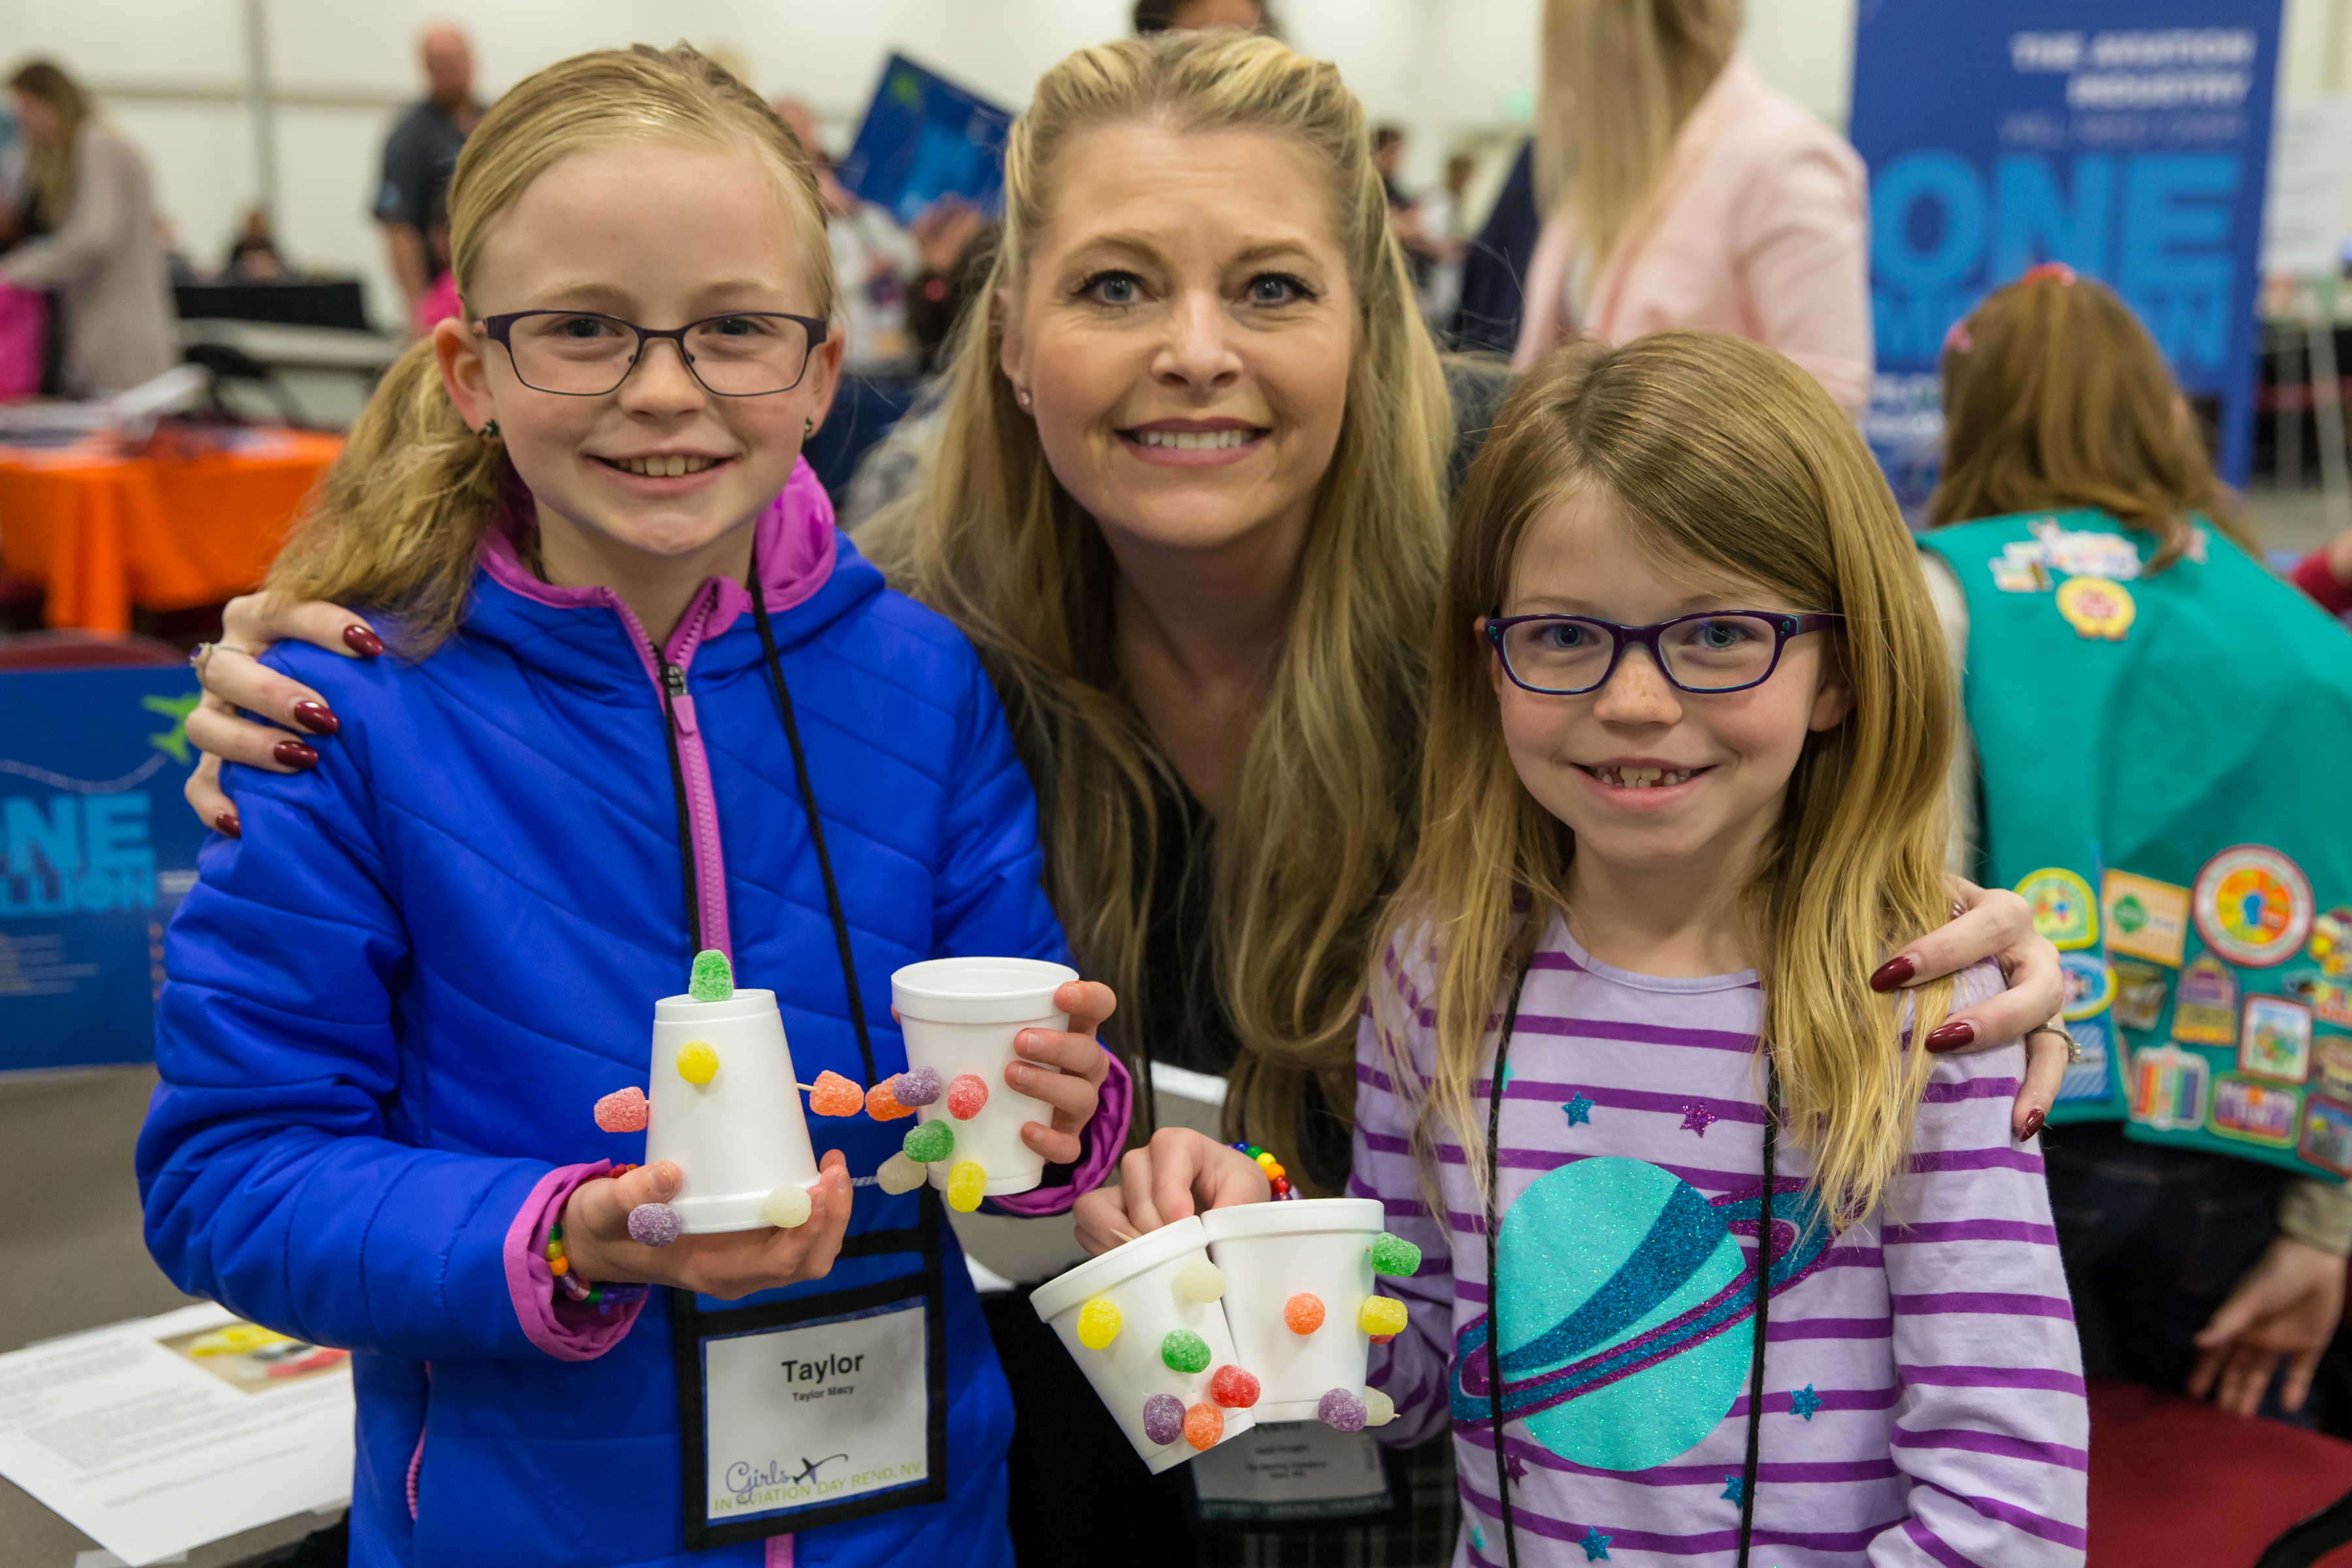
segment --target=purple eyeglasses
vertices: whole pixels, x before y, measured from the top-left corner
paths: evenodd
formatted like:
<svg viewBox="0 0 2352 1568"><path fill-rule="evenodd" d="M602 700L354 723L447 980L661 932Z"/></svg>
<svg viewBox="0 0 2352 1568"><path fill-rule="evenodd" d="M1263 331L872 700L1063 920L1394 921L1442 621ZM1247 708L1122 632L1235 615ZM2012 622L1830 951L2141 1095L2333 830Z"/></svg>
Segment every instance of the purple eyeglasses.
<svg viewBox="0 0 2352 1568"><path fill-rule="evenodd" d="M1669 682L1687 693L1709 695L1743 690L1769 679L1789 638L1830 627L1839 617L1826 613L1790 614L1757 611L1717 611L1685 616L1648 626L1631 626L1584 616L1544 614L1486 619L1484 630L1513 682L1526 690L1549 695L1579 695L1600 689L1612 677L1629 644L1643 646Z"/></svg>

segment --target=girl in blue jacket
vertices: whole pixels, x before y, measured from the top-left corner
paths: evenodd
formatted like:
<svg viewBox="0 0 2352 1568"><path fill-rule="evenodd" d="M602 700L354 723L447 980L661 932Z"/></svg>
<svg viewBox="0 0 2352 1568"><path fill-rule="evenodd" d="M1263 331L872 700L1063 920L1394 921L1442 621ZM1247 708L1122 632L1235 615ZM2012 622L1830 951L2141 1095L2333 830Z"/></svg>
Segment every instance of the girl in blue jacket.
<svg viewBox="0 0 2352 1568"><path fill-rule="evenodd" d="M593 1102L646 1080L651 1001L681 991L694 952L726 951L744 984L775 989L802 1076L828 1068L872 1085L906 1066L887 999L896 966L953 952L1060 958L1064 942L1041 889L1031 793L976 657L949 624L891 592L842 536L799 448L829 399L842 347L828 329L835 289L814 177L793 134L736 80L685 47L583 55L523 81L486 115L460 158L450 198L456 271L467 307L389 374L270 583L274 592L373 604L411 670L287 646L274 658L330 700L311 723L342 737L292 774L237 773L236 809L170 929L158 1026L159 1088L138 1152L151 1249L176 1283L292 1336L352 1350L359 1413L351 1550L355 1564L1003 1564L1010 1402L965 1270L929 1189L890 1195L873 1183L904 1126L839 1121L807 1224L638 1246L625 1216L677 1192L674 1166L625 1170L643 1136L599 1131ZM1023 1133L1050 1163L1045 1187L999 1204L1021 1214L1062 1209L1104 1175L1126 1138L1129 1082L1091 1036L1112 1002L1099 984L1063 987L1071 1032L1026 1031L1006 1081L1055 1108Z"/></svg>

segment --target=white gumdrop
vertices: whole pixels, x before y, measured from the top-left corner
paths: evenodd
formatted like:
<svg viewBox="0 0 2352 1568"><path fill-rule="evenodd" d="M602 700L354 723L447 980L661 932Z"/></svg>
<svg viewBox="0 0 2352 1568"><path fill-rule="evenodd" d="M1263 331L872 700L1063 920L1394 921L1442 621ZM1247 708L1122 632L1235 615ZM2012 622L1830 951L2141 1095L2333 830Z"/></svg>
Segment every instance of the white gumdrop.
<svg viewBox="0 0 2352 1568"><path fill-rule="evenodd" d="M781 1228L795 1228L807 1221L812 1212L812 1201L808 1192L795 1184L786 1183L776 1187L764 1201L761 1216L770 1224Z"/></svg>
<svg viewBox="0 0 2352 1568"><path fill-rule="evenodd" d="M1225 1291L1226 1282L1223 1272L1204 1256L1189 1260L1178 1273L1174 1283L1178 1292L1187 1300L1201 1303L1218 1302Z"/></svg>
<svg viewBox="0 0 2352 1568"><path fill-rule="evenodd" d="M1377 1427L1395 1419L1396 1412L1392 1399L1380 1389L1367 1387L1362 1397L1367 1414L1367 1426Z"/></svg>
<svg viewBox="0 0 2352 1568"><path fill-rule="evenodd" d="M877 1184L885 1193L894 1195L903 1194L923 1184L928 1178L925 1167L910 1159L902 1152L894 1153L878 1167L877 1174Z"/></svg>

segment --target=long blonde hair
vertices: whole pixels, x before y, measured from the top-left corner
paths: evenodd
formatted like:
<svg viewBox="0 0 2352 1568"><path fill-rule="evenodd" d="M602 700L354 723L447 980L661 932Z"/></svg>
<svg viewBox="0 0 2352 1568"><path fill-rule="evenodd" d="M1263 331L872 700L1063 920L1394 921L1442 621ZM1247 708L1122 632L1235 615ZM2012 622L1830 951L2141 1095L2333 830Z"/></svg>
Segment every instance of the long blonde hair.
<svg viewBox="0 0 2352 1568"><path fill-rule="evenodd" d="M475 434L445 392L429 338L404 349L374 392L310 506L271 567L266 589L293 600L325 599L381 608L402 651L421 657L443 641L461 621L478 555L504 486L516 481L501 444ZM448 198L453 268L468 316L484 244L492 226L540 174L566 156L623 142L665 142L724 147L747 143L775 169L801 232L801 249L822 316L834 312L835 286L814 170L796 136L764 101L715 63L682 43L666 51L646 46L575 56L529 77L497 100L468 138L456 166Z"/></svg>
<svg viewBox="0 0 2352 1568"><path fill-rule="evenodd" d="M1405 1056L1396 986L1375 984L1372 1003L1404 1090L1422 1097L1414 1140L1426 1173L1441 1134L1463 1144L1483 1181L1483 1129L1470 1095L1498 999L1554 914L1567 915L1573 836L1521 786L1506 750L1490 679L1492 654L1474 623L1502 606L1519 544L1539 512L1576 493L1601 493L1660 569L1705 583L1763 587L1806 609L1839 616L1832 647L1854 701L1843 723L1808 737L1776 831L1747 887L1746 903L1766 998L1762 1042L1779 1073L1784 1126L1811 1157L1823 1209L1841 1226L1869 1212L1901 1169L1929 1056L1898 1048L1898 999L1872 993L1864 979L1894 946L1945 921L1943 784L1957 697L1916 555L1893 500L1853 425L1815 382L1774 353L1727 334L1676 330L1611 350L1585 342L1541 362L1507 404L1467 479L1437 615L1420 849L1382 927L1377 966L1391 942L1425 956L1437 1029L1433 1075ZM1949 1001L1948 982L1915 990L1914 1035L1936 1026Z"/></svg>
<svg viewBox="0 0 2352 1568"><path fill-rule="evenodd" d="M78 172L78 143L80 128L92 112L89 99L75 80L53 62L38 59L26 63L11 75L8 85L13 90L42 100L57 117L55 133L37 142L29 138L24 176L32 199L32 210L40 222L53 230L64 223L72 205Z"/></svg>
<svg viewBox="0 0 2352 1568"><path fill-rule="evenodd" d="M1656 191L1677 130L1731 57L1741 21L1741 0L1547 0L1543 27L1543 71L1537 139L1537 188L1549 211L1572 210L1592 275L1598 274Z"/></svg>
<svg viewBox="0 0 2352 1568"><path fill-rule="evenodd" d="M1427 620L1443 552L1441 476L1453 429L1443 374L1394 240L1360 106L1332 68L1262 37L1215 30L1161 34L1080 50L1047 71L1010 137L1003 244L955 342L942 439L922 489L874 520L859 539L896 584L950 617L978 647L1009 712L1018 750L1038 791L1051 895L1084 970L1110 983L1125 1003L1112 1034L1139 1013L1159 819L1154 795L1173 795L1173 770L1130 700L1115 661L1109 605L1116 568L1099 528L1059 483L998 364L1005 321L994 301L1018 299L1034 244L1053 214L1056 160L1075 138L1121 121L1160 121L1182 132L1253 129L1293 141L1330 174L1329 211L1357 303L1343 431L1315 502L1288 637L1247 750L1238 795L1212 830L1211 940L1218 994L1244 1047L1230 1103L1258 1140L1295 1152L1305 1129L1307 1076L1320 1074L1327 1103L1343 1114L1353 1105L1351 1052L1370 917L1410 849L1424 672L1417 632Z"/></svg>

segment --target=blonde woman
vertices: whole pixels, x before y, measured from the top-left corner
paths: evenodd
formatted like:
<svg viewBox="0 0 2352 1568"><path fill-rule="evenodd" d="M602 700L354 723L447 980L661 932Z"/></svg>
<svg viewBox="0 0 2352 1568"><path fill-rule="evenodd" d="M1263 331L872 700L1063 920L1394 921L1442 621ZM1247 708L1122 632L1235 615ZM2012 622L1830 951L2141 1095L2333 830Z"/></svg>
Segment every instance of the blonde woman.
<svg viewBox="0 0 2352 1568"><path fill-rule="evenodd" d="M1769 87L1736 49L1742 0L1546 0L1536 188L1548 217L1527 276L1527 302L1514 365L1522 371L1564 338L1582 331L1615 344L1668 327L1704 327L1748 337L1782 353L1816 378L1851 416L1866 408L1874 363L1867 278L1865 171L1854 150L1801 106Z"/></svg>

